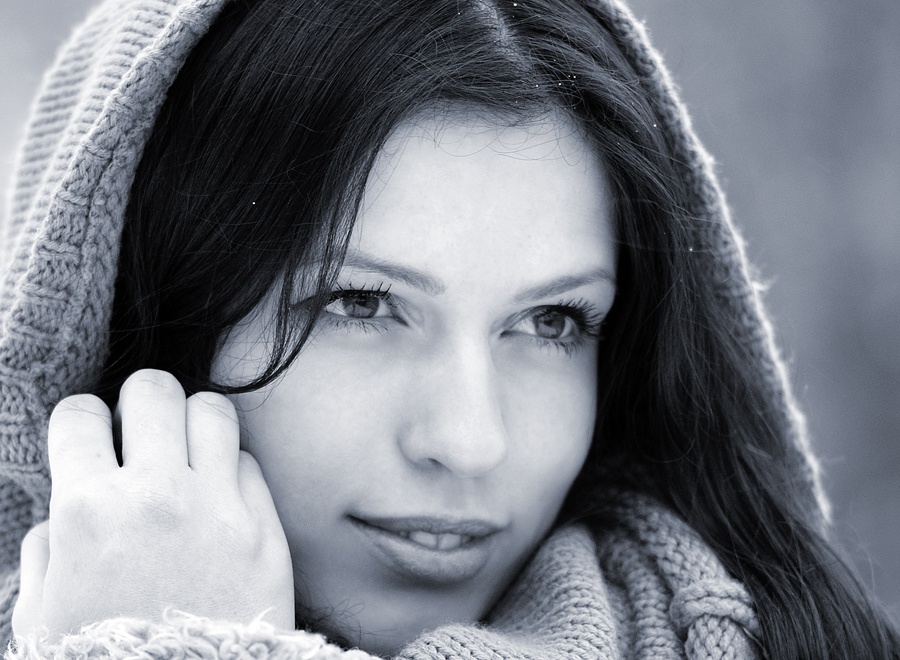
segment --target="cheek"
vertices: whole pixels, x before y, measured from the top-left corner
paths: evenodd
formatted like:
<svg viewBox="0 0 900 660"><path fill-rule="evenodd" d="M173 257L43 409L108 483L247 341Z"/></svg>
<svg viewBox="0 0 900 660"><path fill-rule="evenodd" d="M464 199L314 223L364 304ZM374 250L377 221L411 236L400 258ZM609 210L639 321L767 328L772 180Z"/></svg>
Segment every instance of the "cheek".
<svg viewBox="0 0 900 660"><path fill-rule="evenodd" d="M589 350L562 365L557 361L549 367L511 370L505 384L505 422L513 443L510 459L516 472L529 475L532 489L541 491L539 497L560 504L583 464L592 440L596 417L596 393L597 387L596 350Z"/></svg>
<svg viewBox="0 0 900 660"><path fill-rule="evenodd" d="M358 362L337 360L326 352L306 349L283 377L264 390L232 396L241 419L242 445L258 461L279 508L326 507L329 498L352 497L366 487L366 475L383 460L383 439L391 424L389 400L398 399L391 388L381 383Z"/></svg>

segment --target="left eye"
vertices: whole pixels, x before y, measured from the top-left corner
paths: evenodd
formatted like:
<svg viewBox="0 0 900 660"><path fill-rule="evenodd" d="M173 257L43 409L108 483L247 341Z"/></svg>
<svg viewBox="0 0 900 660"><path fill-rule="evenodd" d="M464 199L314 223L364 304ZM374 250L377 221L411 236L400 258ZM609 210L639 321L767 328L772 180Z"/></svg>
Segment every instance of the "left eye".
<svg viewBox="0 0 900 660"><path fill-rule="evenodd" d="M337 316L359 319L370 319L391 316L390 307L384 299L384 294L362 291L340 291L333 294L330 301L324 308L324 312Z"/></svg>
<svg viewBox="0 0 900 660"><path fill-rule="evenodd" d="M543 339L558 340L568 339L575 335L578 329L577 325L570 315L566 314L559 310L551 309L533 315L522 320L522 324L526 326L528 334L533 334Z"/></svg>

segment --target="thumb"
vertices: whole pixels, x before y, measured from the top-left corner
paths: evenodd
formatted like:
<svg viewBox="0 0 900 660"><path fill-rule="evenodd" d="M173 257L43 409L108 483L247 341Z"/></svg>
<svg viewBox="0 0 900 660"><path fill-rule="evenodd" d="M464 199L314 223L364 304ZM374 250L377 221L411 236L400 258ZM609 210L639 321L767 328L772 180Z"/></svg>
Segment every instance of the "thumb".
<svg viewBox="0 0 900 660"><path fill-rule="evenodd" d="M43 590L50 557L49 532L49 520L36 525L28 532L23 540L21 547L20 587L19 594L12 616L12 627L15 635L27 635L43 625Z"/></svg>
<svg viewBox="0 0 900 660"><path fill-rule="evenodd" d="M244 450L240 450L238 460L238 483L241 494L246 505L252 510L259 514L266 514L270 512L276 516L273 500L259 465L251 454Z"/></svg>
<svg viewBox="0 0 900 660"><path fill-rule="evenodd" d="M285 533L278 516L276 508L260 467L251 454L242 450L239 454L238 484L244 504L252 513L256 521L259 545L263 557L261 561L266 565L265 575L263 581L266 585L260 584L264 602L268 608L264 617L269 623L285 629L293 629L295 625L294 612L294 581L290 552Z"/></svg>

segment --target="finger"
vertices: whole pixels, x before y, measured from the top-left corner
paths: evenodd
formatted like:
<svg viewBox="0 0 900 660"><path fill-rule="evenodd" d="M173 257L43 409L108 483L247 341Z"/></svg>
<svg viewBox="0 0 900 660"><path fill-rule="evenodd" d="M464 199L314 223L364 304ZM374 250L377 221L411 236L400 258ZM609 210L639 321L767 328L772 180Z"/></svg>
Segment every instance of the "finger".
<svg viewBox="0 0 900 660"><path fill-rule="evenodd" d="M224 396L209 392L200 392L190 397L186 404L186 419L188 454L191 469L232 479L230 483L236 483L238 469L239 443L240 439L238 418L233 404Z"/></svg>
<svg viewBox="0 0 900 660"><path fill-rule="evenodd" d="M243 501L250 509L258 513L275 512L274 503L270 492L258 463L252 455L242 449L239 453L238 482Z"/></svg>
<svg viewBox="0 0 900 660"><path fill-rule="evenodd" d="M48 455L53 481L59 484L71 479L77 481L88 475L96 474L118 467L113 446L110 410L101 399L92 395L75 395L62 400L55 408L50 417L48 429Z"/></svg>
<svg viewBox="0 0 900 660"><path fill-rule="evenodd" d="M123 466L151 466L168 467L188 464L185 427L186 417L186 408L184 391L173 375L163 371L146 369L134 373L125 382L120 391L119 408L121 419Z"/></svg>
<svg viewBox="0 0 900 660"><path fill-rule="evenodd" d="M49 532L49 521L44 521L30 530L26 535L21 545L20 585L18 598L12 616L12 624L14 632L19 635L27 634L42 624L42 607L44 584L50 557Z"/></svg>

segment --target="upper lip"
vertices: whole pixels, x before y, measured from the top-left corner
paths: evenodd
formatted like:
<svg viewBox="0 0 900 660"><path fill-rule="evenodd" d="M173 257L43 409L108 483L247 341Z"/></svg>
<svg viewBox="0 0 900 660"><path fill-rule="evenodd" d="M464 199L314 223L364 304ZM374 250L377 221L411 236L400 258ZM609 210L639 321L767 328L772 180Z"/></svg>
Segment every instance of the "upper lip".
<svg viewBox="0 0 900 660"><path fill-rule="evenodd" d="M391 517L360 515L350 515L351 518L364 524L397 534L401 534L419 531L434 534L454 534L476 538L485 537L500 531L504 526L481 519L472 518L467 519L444 516L415 516Z"/></svg>

